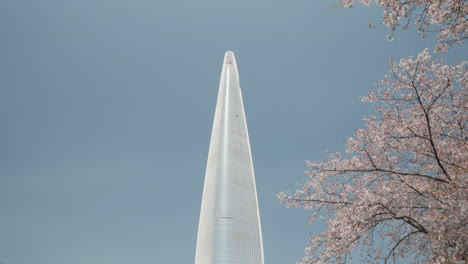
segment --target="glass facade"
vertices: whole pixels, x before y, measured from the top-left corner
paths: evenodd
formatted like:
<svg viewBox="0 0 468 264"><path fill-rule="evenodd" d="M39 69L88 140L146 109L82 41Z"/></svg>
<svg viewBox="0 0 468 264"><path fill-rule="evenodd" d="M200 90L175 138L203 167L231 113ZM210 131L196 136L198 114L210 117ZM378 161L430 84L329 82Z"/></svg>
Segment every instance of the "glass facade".
<svg viewBox="0 0 468 264"><path fill-rule="evenodd" d="M241 90L239 84L239 78L236 61L233 53L229 51L225 54L221 78L207 164L200 217L196 251L195 264L264 264L260 221L253 166Z"/></svg>

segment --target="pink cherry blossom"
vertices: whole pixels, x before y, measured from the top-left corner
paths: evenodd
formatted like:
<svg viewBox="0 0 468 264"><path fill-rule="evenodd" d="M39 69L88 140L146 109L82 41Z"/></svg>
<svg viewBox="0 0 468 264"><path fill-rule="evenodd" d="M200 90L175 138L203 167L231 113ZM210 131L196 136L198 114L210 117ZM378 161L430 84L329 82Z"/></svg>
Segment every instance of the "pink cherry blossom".
<svg viewBox="0 0 468 264"><path fill-rule="evenodd" d="M375 3L384 9L383 16L383 22L392 32L399 28L408 29L412 23L417 27L423 38L426 38L429 33L436 32L439 45L436 46L436 51L445 53L449 47L455 43L459 43L468 37L468 20L468 3L464 0L374 0ZM340 6L345 7L352 7L357 1L365 5L369 5L371 0L340 0Z"/></svg>
<svg viewBox="0 0 468 264"><path fill-rule="evenodd" d="M363 97L362 101L374 103L376 115L364 118L366 125L347 140L347 150L343 153L330 153L323 162L308 161L307 181L295 193L283 192L277 196L288 206L302 207L311 210L310 224L320 221L320 217L326 217L327 230L317 235L311 235L304 257L300 263L345 263L353 249L359 248L364 253L361 257L363 263L401 263L401 259L412 259L416 262L433 263L466 263L468 259L468 73L466 62L447 65L441 60L432 59L427 49L414 58L410 57L392 63L392 72L377 84L377 89ZM409 0L404 2L419 5L426 3L426 9L430 10L437 2L442 10L463 1L415 1ZM403 1L380 0L376 2L400 20L398 13L401 8L395 4ZM353 1L342 1L349 6Z"/></svg>

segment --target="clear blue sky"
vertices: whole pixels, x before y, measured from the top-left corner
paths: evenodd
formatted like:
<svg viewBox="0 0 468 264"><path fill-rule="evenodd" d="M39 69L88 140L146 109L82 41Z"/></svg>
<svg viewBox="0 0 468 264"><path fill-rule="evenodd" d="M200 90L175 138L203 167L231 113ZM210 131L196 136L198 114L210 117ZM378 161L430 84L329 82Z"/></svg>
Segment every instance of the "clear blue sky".
<svg viewBox="0 0 468 264"><path fill-rule="evenodd" d="M386 41L387 29L382 26L375 29L368 28L369 23L379 24L381 11L375 7L332 10L331 6L339 1L295 0L220 1L138 0L2 0L0 7L0 263L11 264L193 263L197 228L207 154L224 51L229 49L235 52L239 68L255 166L263 231L266 264L295 263L302 255L308 232L321 231L321 226L307 226L307 213L301 209L287 209L278 203L276 194L283 189L292 189L304 181L305 159L322 160L325 150L342 150L346 138L362 125L362 117L371 113L371 106L357 100L389 71L389 56L399 58L415 54L432 43L420 41L418 36L407 33L395 34L396 42ZM452 58L462 53L460 49L452 53Z"/></svg>

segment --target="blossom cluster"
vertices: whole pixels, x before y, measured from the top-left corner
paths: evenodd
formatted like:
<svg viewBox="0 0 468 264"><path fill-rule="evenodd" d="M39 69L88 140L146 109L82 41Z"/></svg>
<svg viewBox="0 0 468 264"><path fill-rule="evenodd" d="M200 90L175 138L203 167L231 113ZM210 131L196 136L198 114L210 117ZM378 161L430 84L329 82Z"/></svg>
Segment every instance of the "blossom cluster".
<svg viewBox="0 0 468 264"><path fill-rule="evenodd" d="M410 24L414 23L424 38L431 32L436 32L438 43L436 47L436 51L444 52L455 43L459 43L468 37L468 3L464 0L375 0L375 3L384 9L383 16L383 22L392 32L399 28L408 29ZM352 7L357 1L365 5L369 5L372 0L340 0L340 6L345 7Z"/></svg>
<svg viewBox="0 0 468 264"><path fill-rule="evenodd" d="M357 130L354 136L348 139L346 153L330 153L324 162L308 162L308 180L296 193L283 192L278 195L281 201L288 206L302 207L313 211L308 222L317 222L317 216L326 217L328 229L320 234L311 236L309 246L301 263L345 263L352 249L357 247L367 249L362 259L370 263L381 261L385 263L398 263L402 259L412 258L429 263L463 263L468 260L468 87L467 62L448 66L441 60L432 59L427 49L414 58L410 57L392 63L392 72L377 84L377 90L366 95L361 100L374 103L377 115L365 118L366 127Z"/></svg>

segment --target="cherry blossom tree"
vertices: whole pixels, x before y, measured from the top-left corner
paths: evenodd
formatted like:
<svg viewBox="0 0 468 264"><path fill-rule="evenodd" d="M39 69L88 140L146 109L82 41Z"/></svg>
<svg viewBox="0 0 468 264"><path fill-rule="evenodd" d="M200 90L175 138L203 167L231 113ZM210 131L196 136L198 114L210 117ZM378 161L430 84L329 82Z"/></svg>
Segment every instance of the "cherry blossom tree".
<svg viewBox="0 0 468 264"><path fill-rule="evenodd" d="M397 28L408 29L411 24L415 24L424 39L429 33L433 33L437 34L437 39L439 43L436 47L436 51L446 52L448 48L455 43L459 43L468 37L467 31L468 27L468 4L466 0L375 0L375 3L384 9L383 16L383 22L393 33ZM365 5L369 5L372 0L341 0L338 6L347 7L352 7L357 1ZM393 37L389 36L390 40Z"/></svg>
<svg viewBox="0 0 468 264"><path fill-rule="evenodd" d="M360 249L362 261L370 263L400 263L403 259L426 263L468 263L468 62L460 62L450 65L445 64L443 59L433 59L426 48L416 58L410 57L391 63L391 73L378 83L376 91L370 92L361 99L366 102L373 102L377 115L364 118L366 127L357 130L353 137L348 138L346 151L342 153L330 153L323 162L308 162L308 179L295 193L283 192L278 195L282 203L311 210L310 224L326 219L327 230L317 235L310 235L309 246L301 263L346 263L353 249ZM407 29L413 22L424 38L431 32L436 32L438 43L434 51L445 53L455 43L462 43L468 36L468 5L465 0L375 0L376 4L384 9L383 22L393 32L399 28ZM340 7L352 7L357 1L369 6L372 0L340 0Z"/></svg>
<svg viewBox="0 0 468 264"><path fill-rule="evenodd" d="M281 201L288 206L302 207L313 211L308 222L314 223L318 217L327 219L328 229L319 235L310 236L310 244L301 263L345 263L353 248L367 249L362 261L373 263L399 263L399 260L408 258L427 263L467 263L468 259L468 102L468 80L467 63L458 63L454 65L445 65L442 60L433 60L426 49L415 58L410 57L392 64L392 73L379 83L376 91L367 94L361 101L374 102L377 115L365 118L365 128L357 130L356 134L347 140L347 152L330 154L324 162L308 162L308 180L296 193L283 192L278 195Z"/></svg>

